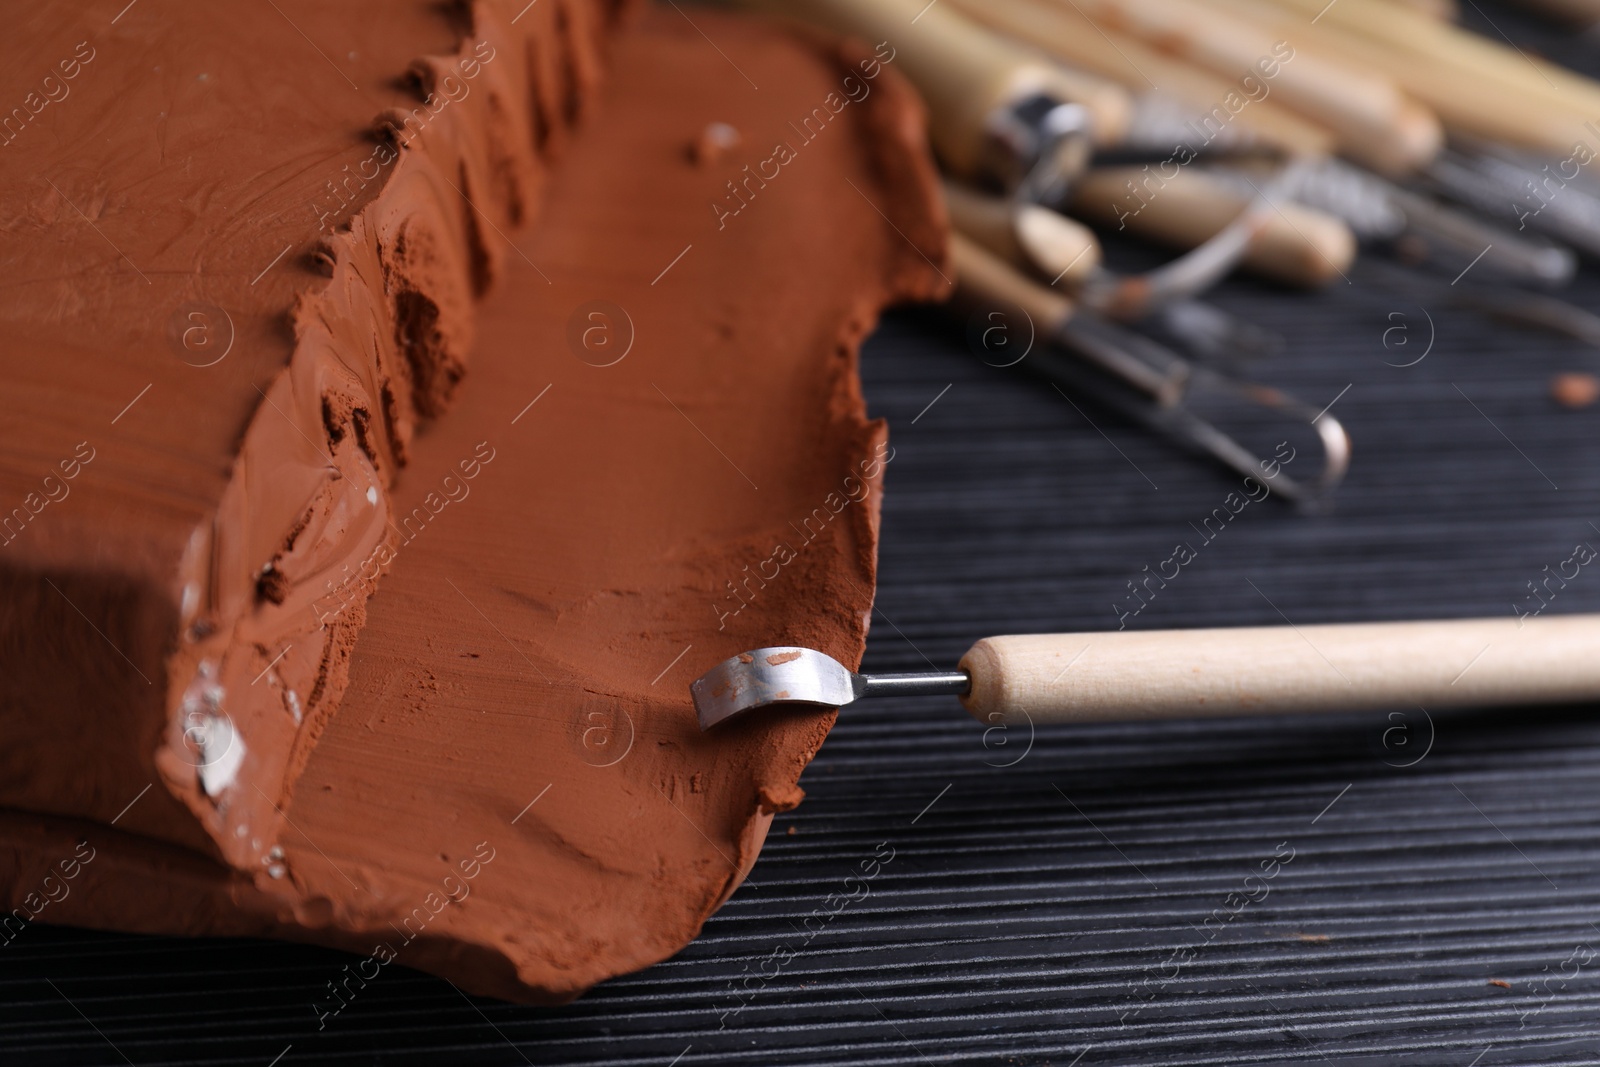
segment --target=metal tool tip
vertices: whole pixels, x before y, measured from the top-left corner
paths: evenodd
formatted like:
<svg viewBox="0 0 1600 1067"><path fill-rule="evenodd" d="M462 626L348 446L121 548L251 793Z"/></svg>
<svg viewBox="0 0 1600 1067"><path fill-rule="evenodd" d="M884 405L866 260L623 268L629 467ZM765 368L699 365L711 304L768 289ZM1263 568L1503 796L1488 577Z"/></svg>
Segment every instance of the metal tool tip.
<svg viewBox="0 0 1600 1067"><path fill-rule="evenodd" d="M725 660L691 683L690 690L703 731L749 711L777 703L789 703L838 708L857 698L856 676L840 662L813 649L790 646L776 646L751 650Z"/></svg>

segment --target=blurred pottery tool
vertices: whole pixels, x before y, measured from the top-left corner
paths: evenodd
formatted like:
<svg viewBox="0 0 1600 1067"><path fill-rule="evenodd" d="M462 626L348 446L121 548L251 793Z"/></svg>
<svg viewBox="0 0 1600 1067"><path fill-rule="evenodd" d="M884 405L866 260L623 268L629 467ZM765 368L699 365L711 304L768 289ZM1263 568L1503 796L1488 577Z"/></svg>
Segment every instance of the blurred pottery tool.
<svg viewBox="0 0 1600 1067"><path fill-rule="evenodd" d="M1432 113L1403 94L1385 73L1340 62L1309 47L1305 32L1285 36L1218 5L1185 0L954 0L965 12L1048 50L1071 51L1062 41L1066 22L1042 13L1053 7L1059 15L1069 11L1094 23L1094 29L1074 31L1092 44L1105 29L1118 32L1234 83L1229 92L1241 104L1224 109L1226 95L1201 106L1222 108L1223 125L1255 105L1250 98L1272 99L1331 132L1343 153L1387 174L1403 174L1430 160L1443 142L1442 128Z"/></svg>
<svg viewBox="0 0 1600 1067"><path fill-rule="evenodd" d="M1097 281L1102 292L1116 285L1138 285L1138 279L1121 279L1100 268L1101 248L1093 233L1080 223L1042 206L977 192L959 184L946 181L945 193L954 229L1004 261L1048 284L1072 294ZM1175 297L1149 310L1140 320L1142 325L1157 327L1170 340L1206 361L1232 365L1277 353L1282 347L1282 339L1214 306L1197 300Z"/></svg>
<svg viewBox="0 0 1600 1067"><path fill-rule="evenodd" d="M1368 259L1357 266L1356 276L1369 284L1358 291L1367 293L1387 305L1391 294L1403 294L1414 300L1482 314L1514 325L1538 329L1570 338L1600 350L1600 316L1554 297L1509 286L1491 286L1466 282L1452 285L1442 279L1419 274L1380 260Z"/></svg>
<svg viewBox="0 0 1600 1067"><path fill-rule="evenodd" d="M884 42L893 50L893 65L908 76L928 103L930 136L937 154L950 172L969 181L994 180L1007 189L1030 187L1030 198L1048 202L1061 194L1053 189L1081 171L1092 143L1110 143L1120 139L1131 106L1125 90L1111 82L1049 62L973 22L947 6L909 0L737 0L744 6L808 22L873 43Z"/></svg>
<svg viewBox="0 0 1600 1067"><path fill-rule="evenodd" d="M1182 248L1194 248L1217 236L1248 208L1261 189L1236 189L1201 170L1173 167L1170 176L1144 168L1096 168L1085 174L1074 186L1072 211L1105 227L1124 228L1141 237ZM1242 256L1241 265L1272 279L1301 287L1319 287L1342 277L1354 260L1357 244L1348 226L1338 218L1293 202L1284 194L1279 205L1268 204L1256 231L1250 235ZM1286 192L1297 185L1288 182Z"/></svg>
<svg viewBox="0 0 1600 1067"><path fill-rule="evenodd" d="M891 43L903 68L928 101L933 145L953 175L972 183L995 182L1018 200L1053 206L1064 202L1086 167L1092 144L1115 144L1125 130L1131 105L1125 92L1110 83L1054 63L944 7L907 0L798 0L780 6L773 0L741 0L749 6L806 19L839 32ZM1232 223L1219 227L1212 237L1161 270L1126 279L1098 270L1085 289L1084 301L1120 319L1136 318L1172 300L1191 298L1225 276L1248 250L1252 236L1274 212L1266 194L1241 204Z"/></svg>
<svg viewBox="0 0 1600 1067"><path fill-rule="evenodd" d="M1145 219L1146 229L1134 232L1156 236L1179 232L1180 238L1166 242L1188 250L1158 268L1139 274L1123 275L1103 268L1096 270L1083 286L1080 296L1084 304L1125 322L1139 319L1173 302L1189 299L1209 289L1254 254L1274 270L1287 265L1266 257L1286 241L1298 240L1300 235L1289 238L1279 222L1284 213L1276 202L1287 200L1286 190L1294 184L1301 161L1291 161L1246 195L1228 198L1193 198L1187 210L1175 210L1177 197L1166 198L1162 208ZM1079 177L1073 188L1073 206L1092 216L1109 200L1097 186L1098 167ZM1119 195L1133 195L1140 206L1118 211L1112 204L1111 211L1120 225L1130 216L1141 216L1150 203L1138 197L1133 178L1148 179L1148 167L1129 171ZM1190 179L1189 190L1203 189L1192 181L1194 176L1177 169L1176 174Z"/></svg>
<svg viewBox="0 0 1600 1067"><path fill-rule="evenodd" d="M1283 215L1275 200L1285 199L1285 190L1294 183L1299 161L1291 161L1253 190L1253 196L1235 198L1222 209L1232 211L1196 239L1177 242L1188 251L1159 267L1140 274L1126 275L1100 267L1093 268L1081 285L1079 296L1084 305L1123 321L1139 320L1174 302L1188 300L1214 286L1250 254L1263 234L1273 229L1275 216ZM1187 226L1190 218L1183 214L1169 217L1164 211L1151 217L1166 219L1174 228ZM1078 183L1092 179L1093 171L1078 177ZM1132 210L1119 214L1119 220L1139 212Z"/></svg>
<svg viewBox="0 0 1600 1067"><path fill-rule="evenodd" d="M1600 0L1512 0L1514 6L1534 11L1548 18L1582 30L1593 31L1600 26Z"/></svg>
<svg viewBox="0 0 1600 1067"><path fill-rule="evenodd" d="M954 227L1004 259L1025 266L1056 284L1075 290L1101 263L1101 249L1097 238L1085 225L1037 204L980 193L954 182L944 182L945 199Z"/></svg>
<svg viewBox="0 0 1600 1067"><path fill-rule="evenodd" d="M1305 126L1304 137L1293 131L1239 121L1219 125L1204 101L1187 102L1164 89L1137 94L1127 131L1118 145L1096 148L1093 164L1111 166L1126 163L1158 162L1178 155L1199 162L1251 156L1321 158L1331 154L1333 142L1320 128ZM1303 124L1293 113L1283 112L1286 121ZM1225 84L1216 99L1221 99L1229 90ZM1235 118L1241 120L1251 112L1248 108ZM1144 158L1117 158L1123 155L1131 157L1136 152Z"/></svg>
<svg viewBox="0 0 1600 1067"><path fill-rule="evenodd" d="M1475 286L1459 297L1459 305L1517 325L1541 329L1577 340L1600 350L1600 316L1567 302L1543 294L1489 289Z"/></svg>
<svg viewBox="0 0 1600 1067"><path fill-rule="evenodd" d="M1518 704L1564 703L1600 699L1600 615L1575 615L1520 620L1516 618L1155 631L1124 631L989 637L975 643L952 672L864 675L813 649L785 646L755 649L723 661L689 686L702 730L765 708L795 705L835 708L877 695L957 695L971 715L987 724L1128 721L1293 713L1333 713L1419 707L1431 710Z"/></svg>
<svg viewBox="0 0 1600 1067"><path fill-rule="evenodd" d="M1009 264L957 233L951 235L951 251L958 273L956 306L973 310L979 322L1002 330L1010 347L1026 339L1022 355L1012 358L1008 346L1003 366L1014 365L1078 389L1187 448L1209 456L1242 475L1259 478L1268 449L1277 441L1320 451L1324 461L1314 477L1302 481L1279 470L1273 479L1272 490L1303 506L1317 506L1338 483L1348 467L1351 443L1338 419L1276 389L1232 378L1192 363L1157 342L1080 308L1062 294L1033 282ZM1237 439L1244 433L1260 446L1254 449Z"/></svg>
<svg viewBox="0 0 1600 1067"><path fill-rule="evenodd" d="M1452 147L1469 157L1488 156L1510 163L1543 179L1552 176L1550 172L1555 171L1568 185L1579 188L1591 196L1600 197L1600 166L1595 166L1595 157L1600 154L1600 147L1587 138L1584 150L1564 159L1557 159L1500 142L1462 136L1452 139ZM1596 118L1596 129L1588 131L1593 138L1600 139L1600 118Z"/></svg>
<svg viewBox="0 0 1600 1067"><path fill-rule="evenodd" d="M1307 20L1316 19L1310 40L1314 47L1385 76L1440 115L1448 130L1505 142L1564 157L1584 132L1583 123L1600 113L1600 84L1557 64L1384 0L1343 0L1331 5L1324 0L1269 0L1288 16L1269 29L1281 35L1288 27L1304 38Z"/></svg>
<svg viewBox="0 0 1600 1067"><path fill-rule="evenodd" d="M995 5L976 0L961 8L974 19L1036 47L1066 63L1117 82L1138 96L1123 141L1143 139L1159 111L1181 111L1184 127L1175 140L1163 130L1158 138L1170 150L1176 140L1192 143L1254 136L1300 155L1324 156L1333 150L1337 139L1326 129L1267 98L1250 104L1228 120L1220 120L1213 112L1239 86L1235 77L1220 75L1169 54L1107 26L1097 26L1077 9L1042 3Z"/></svg>
<svg viewBox="0 0 1600 1067"><path fill-rule="evenodd" d="M1542 286L1562 286L1572 279L1578 263L1570 250L1545 240L1521 235L1434 201L1339 160L1327 159L1305 163L1297 170L1286 192L1298 203L1343 220L1361 241L1388 244L1405 259L1430 264L1453 277L1467 267ZM1217 168L1209 172L1214 181L1234 184L1237 196L1260 185L1241 168Z"/></svg>
<svg viewBox="0 0 1600 1067"><path fill-rule="evenodd" d="M1405 190L1391 187L1386 193L1387 200L1400 211L1405 223L1403 232L1395 238L1396 247L1409 258L1435 263L1442 272L1453 274L1477 264L1487 273L1498 274L1527 283L1551 287L1568 285L1577 271L1576 258L1570 250L1550 242L1529 238L1487 223Z"/></svg>
<svg viewBox="0 0 1600 1067"><path fill-rule="evenodd" d="M1600 256L1600 198L1573 180L1582 172L1576 159L1553 161L1541 168L1512 162L1492 155L1445 152L1424 172L1428 182L1439 192L1488 217L1520 230L1525 226L1569 244L1593 256ZM1564 164L1572 171L1563 179Z"/></svg>
<svg viewBox="0 0 1600 1067"><path fill-rule="evenodd" d="M1198 300L1177 300L1164 305L1139 322L1140 327L1152 332L1155 336L1183 349L1202 361L1235 374L1247 364L1282 353L1287 345L1282 335L1254 324L1211 303Z"/></svg>

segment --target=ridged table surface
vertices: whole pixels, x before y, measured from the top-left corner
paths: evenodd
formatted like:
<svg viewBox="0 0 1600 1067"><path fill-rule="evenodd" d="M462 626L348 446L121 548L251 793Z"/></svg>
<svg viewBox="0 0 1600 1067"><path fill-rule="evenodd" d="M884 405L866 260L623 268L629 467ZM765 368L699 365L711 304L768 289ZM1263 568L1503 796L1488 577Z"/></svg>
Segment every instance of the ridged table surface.
<svg viewBox="0 0 1600 1067"><path fill-rule="evenodd" d="M0 952L0 1062L20 1064L701 1064L1435 1064L1600 1064L1600 722L1589 708L1048 728L988 733L949 699L874 701L849 708L805 779L806 803L779 819L752 877L681 956L554 1011L467 1000L446 983L403 969L387 972L321 1032L312 1004L346 956L274 943L156 939L36 927ZM1546 393L1552 372L1600 368L1599 352L1400 295L1360 274L1313 297L1232 281L1217 301L1285 335L1290 348L1253 372L1336 411L1355 439L1355 461L1332 513L1305 517L1274 501L1249 505L1133 622L1141 628L1505 615L1580 542L1600 542L1600 409L1560 410ZM896 453L887 476L880 593L867 666L887 670L950 665L974 639L993 633L1112 629L1126 581L1169 554L1238 482L1086 402L1074 407L1034 379L978 363L950 323L931 312L894 314L868 345L863 367L871 408L890 419ZM1493 8L1493 25L1470 3L1468 20L1573 58L1585 47ZM1584 570L1550 603L1549 612L1600 611L1600 574ZM1592 266L1571 297L1594 308L1600 291Z"/></svg>

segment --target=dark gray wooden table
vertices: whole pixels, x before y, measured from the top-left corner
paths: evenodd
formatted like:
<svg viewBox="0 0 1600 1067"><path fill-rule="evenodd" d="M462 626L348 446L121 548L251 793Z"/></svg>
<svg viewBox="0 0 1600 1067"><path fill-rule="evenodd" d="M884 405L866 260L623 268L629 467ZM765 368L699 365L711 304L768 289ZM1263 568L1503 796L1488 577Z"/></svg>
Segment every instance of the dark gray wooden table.
<svg viewBox="0 0 1600 1067"><path fill-rule="evenodd" d="M807 803L779 821L752 878L680 957L554 1011L466 1001L444 982L400 969L319 1034L310 1001L342 957L322 950L260 942L167 940L39 928L0 954L0 1063L11 1064L362 1064L1082 1064L1600 1064L1600 721L1592 708L1066 728L987 733L949 700L888 701L851 708L805 778ZM1290 350L1256 372L1336 411L1356 438L1356 460L1334 512L1309 518L1272 502L1250 506L1130 624L1141 628L1506 614L1581 541L1600 545L1600 409L1558 410L1545 391L1552 372L1600 368L1600 352L1401 295L1359 277L1313 297L1232 281L1217 301L1288 337ZM973 639L990 633L1111 628L1127 581L1183 540L1238 482L1087 403L1080 412L1033 379L979 364L946 319L919 312L894 314L868 345L863 367L871 409L891 420L897 454L888 476L879 603L868 665L886 670L952 663ZM1593 47L1468 0L1469 21L1596 70ZM1600 572L1582 571L1547 610L1600 612ZM1589 267L1572 297L1600 308L1600 273ZM60 983L87 1020L43 982ZM846 883L866 862L876 877Z"/></svg>

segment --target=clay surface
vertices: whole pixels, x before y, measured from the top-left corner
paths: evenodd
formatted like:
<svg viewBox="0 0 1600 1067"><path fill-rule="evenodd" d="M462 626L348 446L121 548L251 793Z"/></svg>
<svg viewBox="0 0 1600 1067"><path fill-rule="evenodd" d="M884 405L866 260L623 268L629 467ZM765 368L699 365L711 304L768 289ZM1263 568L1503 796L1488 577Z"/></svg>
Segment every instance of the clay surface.
<svg viewBox="0 0 1600 1067"><path fill-rule="evenodd" d="M273 872L286 797L342 691L363 605L397 540L389 492L418 427L445 408L468 362L475 298L487 289L505 253L498 233L530 221L546 166L591 96L613 4L596 0L442 5L416 0L374 6L307 3L221 5L185 0L35 4L18 13L0 45L8 97L0 101L0 313L5 410L0 413L0 806L107 823L197 850L265 879Z"/></svg>
<svg viewBox="0 0 1600 1067"><path fill-rule="evenodd" d="M554 176L542 221L524 236L508 224L483 239L505 274L480 310L465 376L449 413L404 440L409 463L392 488L389 559L348 666L349 684L288 796L278 879L233 870L199 851L156 840L128 817L116 826L9 811L0 816L5 895L14 905L86 842L95 858L76 861L74 889L42 919L136 930L281 936L336 945L359 955L320 992L317 1011L331 1019L391 962L441 973L468 991L527 1001L561 1002L605 977L664 958L683 946L751 868L773 814L800 801L797 778L831 726L832 714L780 711L701 735L686 690L696 672L745 648L792 642L858 662L872 602L878 497L893 462L882 424L866 421L855 371L857 346L886 302L945 294L943 224L917 103L893 69L893 47L827 45L698 8L689 20L663 8L616 43L614 84Z"/></svg>

